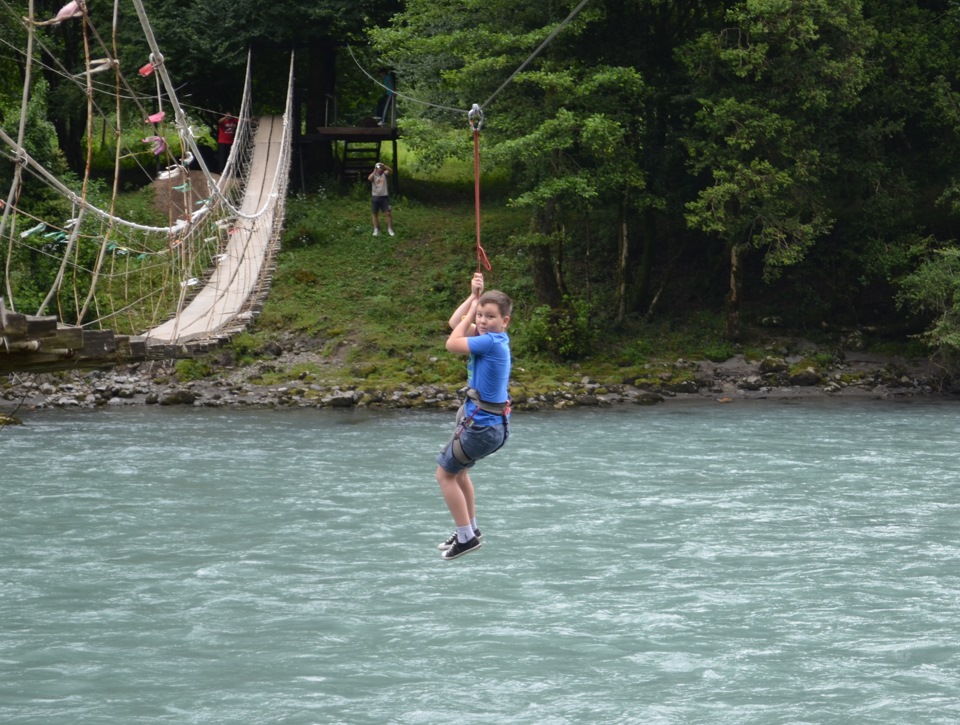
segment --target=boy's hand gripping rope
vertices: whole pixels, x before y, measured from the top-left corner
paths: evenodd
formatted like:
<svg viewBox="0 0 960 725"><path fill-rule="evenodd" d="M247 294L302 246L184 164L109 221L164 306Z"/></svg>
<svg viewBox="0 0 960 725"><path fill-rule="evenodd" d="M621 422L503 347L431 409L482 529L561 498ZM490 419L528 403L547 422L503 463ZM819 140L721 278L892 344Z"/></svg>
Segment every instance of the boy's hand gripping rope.
<svg viewBox="0 0 960 725"><path fill-rule="evenodd" d="M483 121L483 113L478 104L474 104L468 114L468 121L473 132L474 150L475 201L475 219L476 239L477 271L480 271L481 265L489 272L491 265L481 244L480 199L480 171L479 136Z"/></svg>

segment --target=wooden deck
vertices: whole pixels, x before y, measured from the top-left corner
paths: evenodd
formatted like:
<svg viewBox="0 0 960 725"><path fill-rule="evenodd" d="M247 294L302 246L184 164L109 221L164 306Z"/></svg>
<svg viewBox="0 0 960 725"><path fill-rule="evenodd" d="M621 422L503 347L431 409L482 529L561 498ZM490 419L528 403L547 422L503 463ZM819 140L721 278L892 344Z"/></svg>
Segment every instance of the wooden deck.
<svg viewBox="0 0 960 725"><path fill-rule="evenodd" d="M308 142L318 140L325 140L334 141L338 140L349 141L396 141L399 137L398 128L387 126L355 127L318 127L314 133L302 135L300 139Z"/></svg>
<svg viewBox="0 0 960 725"><path fill-rule="evenodd" d="M306 191L305 167L308 162L305 153L312 144L326 143L331 145L329 165L325 170L333 172L343 180L352 181L362 178L366 178L376 161L380 161L380 145L386 142L390 144L393 173L392 183L393 193L400 193L400 176L397 143L401 133L396 125L382 125L347 126L326 126L318 127L311 133L297 135L294 139L297 155L297 172L299 176L301 191ZM334 142L343 142L339 155L333 147Z"/></svg>

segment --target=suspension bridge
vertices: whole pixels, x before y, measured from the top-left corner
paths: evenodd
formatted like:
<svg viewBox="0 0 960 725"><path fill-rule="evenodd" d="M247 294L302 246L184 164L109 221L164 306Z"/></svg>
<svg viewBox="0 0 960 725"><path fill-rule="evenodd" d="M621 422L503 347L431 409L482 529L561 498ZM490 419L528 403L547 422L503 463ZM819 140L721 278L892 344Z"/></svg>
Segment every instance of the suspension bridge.
<svg viewBox="0 0 960 725"><path fill-rule="evenodd" d="M282 226L292 147L293 58L290 67L284 115L252 116L250 57L235 137L226 163L218 174L210 170L198 145L195 128L179 99L142 2L133 0L146 41L145 63L131 72L119 66L117 49L103 44L82 3L70 2L48 21L34 16L33 2L23 23L26 49L20 122L16 138L0 128L0 153L11 162L13 176L0 217L0 242L5 248L4 288L0 292L0 373L70 369L185 356L219 346L256 317L268 289ZM34 50L38 45L51 67L57 67L83 90L88 103L87 167L78 189L65 184L29 151L25 139ZM176 200L163 226L132 219L119 211L117 182L106 200L91 193L92 120L96 117L116 140L114 178L131 159L152 179L152 187ZM98 56L87 50L84 73L76 74L61 65L52 49L46 48L36 28L63 22L80 22ZM25 200L31 197L31 186L41 186L61 201L40 214ZM142 121L132 145L121 120L132 116L121 104L133 102ZM99 81L105 71L115 76L113 85ZM49 290L37 289L37 280L49 279Z"/></svg>

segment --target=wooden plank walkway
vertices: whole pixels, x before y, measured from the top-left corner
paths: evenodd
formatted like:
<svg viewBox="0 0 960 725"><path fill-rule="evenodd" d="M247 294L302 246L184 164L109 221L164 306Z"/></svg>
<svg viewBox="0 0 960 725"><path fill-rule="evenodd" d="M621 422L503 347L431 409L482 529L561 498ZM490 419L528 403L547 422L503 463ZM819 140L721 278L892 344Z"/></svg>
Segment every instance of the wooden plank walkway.
<svg viewBox="0 0 960 725"><path fill-rule="evenodd" d="M178 316L144 334L147 345L185 343L194 340L215 339L231 328L243 328L246 322L239 317L247 310L248 302L260 286L271 252L275 211L275 204L257 219L238 218L229 239L225 253L207 283ZM253 215L269 203L278 164L282 157L283 119L279 116L266 116L259 119L247 184L240 212Z"/></svg>

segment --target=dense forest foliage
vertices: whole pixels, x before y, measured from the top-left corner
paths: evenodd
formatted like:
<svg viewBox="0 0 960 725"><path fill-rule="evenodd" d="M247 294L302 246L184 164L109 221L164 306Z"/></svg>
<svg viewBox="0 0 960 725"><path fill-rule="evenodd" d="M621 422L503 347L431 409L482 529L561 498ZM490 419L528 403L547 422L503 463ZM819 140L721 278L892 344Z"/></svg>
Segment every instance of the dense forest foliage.
<svg viewBox="0 0 960 725"><path fill-rule="evenodd" d="M697 309L723 310L726 337L736 341L755 320L775 318L794 328L870 326L923 337L946 362L960 360L960 145L960 6L950 0L547 0L530 4L506 0L319 0L313 3L208 0L204 2L146 0L172 71L208 117L235 104L248 46L260 55L257 103L268 104L286 65L269 61L297 48L299 83L315 118L317 101L334 83L341 94L360 75L344 48L348 43L374 74L387 67L396 73L404 139L422 166L440 165L446 157L469 157L466 110L481 103L483 164L505 175L508 203L529 210L528 232L498 242L504 262L524 268L530 287L516 292L535 298L556 324L576 329L588 318L604 317L612 325ZM79 90L49 65L31 100L33 149L76 170L84 131ZM17 25L27 3L5 3L0 103L5 129L19 119L22 28ZM46 29L46 42L64 58L79 58L80 38L76 24ZM143 55L143 34L133 21L121 25L120 61L136 68ZM90 15L109 19L111 4L88 2ZM38 15L55 13L60 3L38 3Z"/></svg>
<svg viewBox="0 0 960 725"><path fill-rule="evenodd" d="M530 235L514 242L528 254L535 294L546 304L575 316L585 288L592 291L591 307L623 319L686 306L724 308L727 336L735 340L750 320L775 316L794 326L882 326L903 331L927 330L931 344L946 354L957 350L957 203L960 11L955 3L866 0L632 1L591 1L528 66L484 108L488 155L512 169L513 202L531 209ZM486 99L567 14L574 3L445 2L410 0L404 12L370 34L412 97L463 108ZM446 152L439 140L449 121L437 109L406 104L423 154Z"/></svg>

